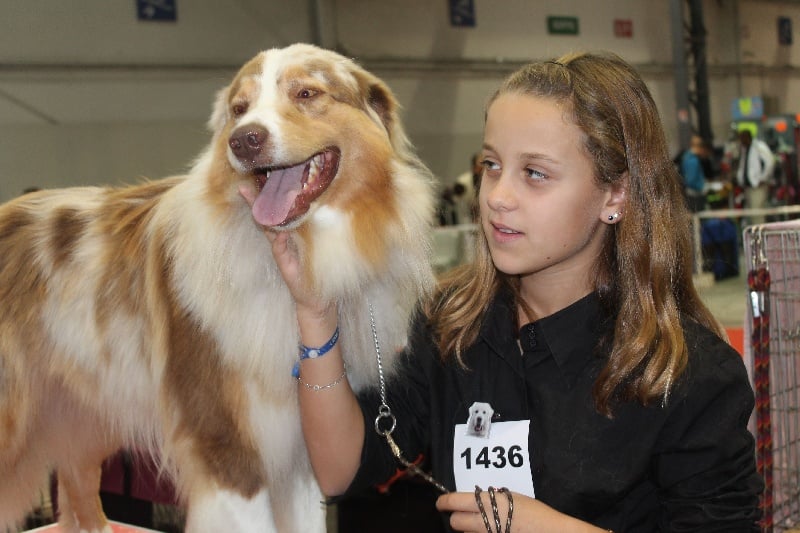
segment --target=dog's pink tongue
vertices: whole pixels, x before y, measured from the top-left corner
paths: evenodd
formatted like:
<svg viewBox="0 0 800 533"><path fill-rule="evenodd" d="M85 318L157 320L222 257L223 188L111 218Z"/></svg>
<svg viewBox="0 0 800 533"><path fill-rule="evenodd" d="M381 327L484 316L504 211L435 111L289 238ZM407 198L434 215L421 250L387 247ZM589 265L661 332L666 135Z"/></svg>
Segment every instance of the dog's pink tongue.
<svg viewBox="0 0 800 533"><path fill-rule="evenodd" d="M302 189L302 181L305 165L301 164L294 167L272 171L263 188L253 204L252 211L254 219L259 223L265 226L273 226L281 224L286 220L295 201Z"/></svg>

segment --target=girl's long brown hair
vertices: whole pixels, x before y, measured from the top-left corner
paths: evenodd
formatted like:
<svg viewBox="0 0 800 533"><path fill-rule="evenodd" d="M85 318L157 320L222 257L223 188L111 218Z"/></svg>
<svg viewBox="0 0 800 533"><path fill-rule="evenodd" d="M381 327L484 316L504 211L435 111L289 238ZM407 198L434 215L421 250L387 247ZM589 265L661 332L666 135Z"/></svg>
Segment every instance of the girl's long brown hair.
<svg viewBox="0 0 800 533"><path fill-rule="evenodd" d="M529 64L509 76L489 101L489 106L500 94L512 93L548 98L565 104L571 119L584 132L584 148L594 162L596 179L601 186L624 185L627 193L621 221L608 229L602 252L596 261L594 285L606 312L617 316L608 359L593 390L597 411L611 417L614 402L636 400L643 404L665 399L687 364L688 353L681 322L684 317L698 322L725 339L724 331L701 301L692 283L693 251L689 216L684 203L679 177L671 161L657 108L643 80L630 65L614 54L602 53L572 53L556 60ZM519 281L495 270L484 235L481 230L476 237L474 261L455 270L443 277L438 293L426 307L443 359L455 356L463 365L462 352L476 341L487 305L503 286L515 290Z"/></svg>

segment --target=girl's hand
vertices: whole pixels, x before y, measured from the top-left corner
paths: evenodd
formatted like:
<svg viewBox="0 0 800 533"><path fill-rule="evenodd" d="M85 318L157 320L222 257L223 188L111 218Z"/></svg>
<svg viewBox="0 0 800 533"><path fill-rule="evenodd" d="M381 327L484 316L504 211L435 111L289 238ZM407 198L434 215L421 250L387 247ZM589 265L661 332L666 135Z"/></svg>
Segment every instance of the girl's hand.
<svg viewBox="0 0 800 533"><path fill-rule="evenodd" d="M531 533L606 532L604 530L558 512L538 500L513 492L513 511L510 532L506 528L509 506L509 501L505 494L495 490L497 509L503 533ZM437 499L436 506L439 511L452 513L450 519L450 526L457 531L475 533L486 533L487 529L478 506L474 493L459 492L442 495ZM480 495L489 524L491 533L497 533L488 491L482 491Z"/></svg>
<svg viewBox="0 0 800 533"><path fill-rule="evenodd" d="M322 302L314 292L312 287L302 279L302 271L299 257L292 241L290 232L273 230L265 227L264 232L272 247L272 253L281 275L297 305L298 314L306 312L310 315L320 317L326 314L330 307L326 302ZM256 198L254 189L242 185L238 191L248 204L252 206Z"/></svg>
<svg viewBox="0 0 800 533"><path fill-rule="evenodd" d="M487 528L478 505L475 493L457 492L443 495L437 499L436 506L439 511L451 513L449 524L456 531L480 533L485 533ZM509 500L506 495L495 490L497 509L501 527L504 532L507 524L509 509ZM494 517L488 491L482 491L480 496L487 519L492 533L497 533ZM515 533L524 530L519 528L519 504L523 496L515 493L512 494L514 505L512 519L512 529Z"/></svg>

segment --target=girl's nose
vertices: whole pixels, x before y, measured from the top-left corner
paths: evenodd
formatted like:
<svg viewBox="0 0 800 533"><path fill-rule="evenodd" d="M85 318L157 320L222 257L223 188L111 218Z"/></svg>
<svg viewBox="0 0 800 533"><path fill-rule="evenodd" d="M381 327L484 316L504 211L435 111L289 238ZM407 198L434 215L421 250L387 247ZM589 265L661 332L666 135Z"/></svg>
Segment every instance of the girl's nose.
<svg viewBox="0 0 800 533"><path fill-rule="evenodd" d="M490 184L482 183L482 187L487 185L486 196L488 206L493 210L510 210L515 208L517 204L517 196L511 185L510 179L503 175L498 179Z"/></svg>

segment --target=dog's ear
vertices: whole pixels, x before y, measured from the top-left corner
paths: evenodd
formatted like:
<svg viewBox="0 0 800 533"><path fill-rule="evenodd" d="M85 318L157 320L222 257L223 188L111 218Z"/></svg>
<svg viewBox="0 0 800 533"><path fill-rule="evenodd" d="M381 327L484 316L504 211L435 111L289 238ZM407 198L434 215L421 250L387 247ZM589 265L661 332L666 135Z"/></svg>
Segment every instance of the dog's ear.
<svg viewBox="0 0 800 533"><path fill-rule="evenodd" d="M225 87L217 92L211 116L206 126L215 134L223 129L227 120L227 112L229 87Z"/></svg>
<svg viewBox="0 0 800 533"><path fill-rule="evenodd" d="M368 110L385 128L393 144L404 138L398 115L400 106L391 90L384 82L365 70L357 66L354 75L360 88L360 93Z"/></svg>
<svg viewBox="0 0 800 533"><path fill-rule="evenodd" d="M399 158L404 160L406 164L417 168L419 172L428 173L427 168L417 158L400 119L401 106L388 85L380 79L362 68L356 66L352 73L356 80L359 90L359 94L367 111L373 119L382 124L386 131L390 142Z"/></svg>
<svg viewBox="0 0 800 533"><path fill-rule="evenodd" d="M368 105L375 111L389 133L392 133L398 120L397 116L397 112L399 105L388 87L382 82L374 79L367 89Z"/></svg>

